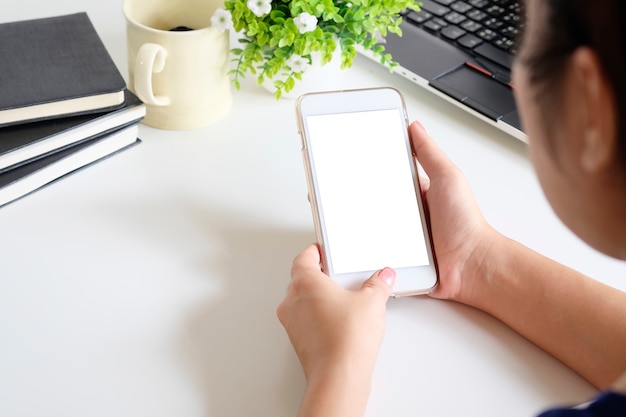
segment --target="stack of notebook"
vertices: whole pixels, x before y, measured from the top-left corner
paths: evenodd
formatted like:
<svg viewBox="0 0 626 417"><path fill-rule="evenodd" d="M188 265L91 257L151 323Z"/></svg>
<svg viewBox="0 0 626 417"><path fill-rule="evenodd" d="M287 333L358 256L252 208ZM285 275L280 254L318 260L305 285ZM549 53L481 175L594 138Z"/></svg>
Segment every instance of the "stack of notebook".
<svg viewBox="0 0 626 417"><path fill-rule="evenodd" d="M0 206L7 204L73 172L138 143L138 124L145 114L145 105L127 89L125 82L85 12L69 15L0 24L0 148Z"/></svg>

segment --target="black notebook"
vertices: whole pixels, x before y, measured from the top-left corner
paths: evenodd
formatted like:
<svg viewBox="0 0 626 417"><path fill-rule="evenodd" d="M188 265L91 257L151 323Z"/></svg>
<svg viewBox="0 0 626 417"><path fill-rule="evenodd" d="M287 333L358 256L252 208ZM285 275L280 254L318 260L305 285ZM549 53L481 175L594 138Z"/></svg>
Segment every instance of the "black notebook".
<svg viewBox="0 0 626 417"><path fill-rule="evenodd" d="M0 128L0 173L39 158L128 124L138 121L145 116L145 106L134 94L127 90L125 94L126 98L122 106L110 111L58 118L8 126Z"/></svg>
<svg viewBox="0 0 626 417"><path fill-rule="evenodd" d="M123 103L126 84L86 13L82 13L0 24L0 126L5 125L66 115L84 113L118 106Z"/></svg>
<svg viewBox="0 0 626 417"><path fill-rule="evenodd" d="M10 203L39 189L61 178L140 142L137 137L139 121L112 132L84 142L0 174L0 206Z"/></svg>

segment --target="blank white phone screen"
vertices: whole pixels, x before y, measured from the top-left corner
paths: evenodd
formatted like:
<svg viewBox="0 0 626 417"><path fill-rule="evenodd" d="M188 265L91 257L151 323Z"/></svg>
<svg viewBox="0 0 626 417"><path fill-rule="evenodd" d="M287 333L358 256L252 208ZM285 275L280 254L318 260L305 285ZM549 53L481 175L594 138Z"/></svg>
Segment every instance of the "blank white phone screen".
<svg viewBox="0 0 626 417"><path fill-rule="evenodd" d="M307 123L312 161L316 175L322 218L325 225L328 249L334 274L376 270L387 266L395 268L429 265L429 261L416 193L411 172L412 157L406 145L403 118L398 109L308 116Z"/></svg>

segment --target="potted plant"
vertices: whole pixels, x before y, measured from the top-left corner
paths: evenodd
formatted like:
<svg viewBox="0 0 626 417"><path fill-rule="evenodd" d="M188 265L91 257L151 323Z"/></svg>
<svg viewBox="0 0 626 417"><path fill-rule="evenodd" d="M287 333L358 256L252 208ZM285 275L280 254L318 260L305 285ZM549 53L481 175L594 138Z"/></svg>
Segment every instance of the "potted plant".
<svg viewBox="0 0 626 417"><path fill-rule="evenodd" d="M217 10L212 17L213 26L223 30L232 29L239 33L241 46L231 48L234 68L229 71L235 89L240 89L240 80L248 73L255 75L259 86L268 80L273 81L276 99L293 88L297 80L301 80L307 67L312 64L312 55L319 54L321 66L330 61L336 48L340 48L341 69L350 68L357 53L357 47L370 52L382 63L391 69L397 65L379 42L389 32L401 35L402 12L406 10L418 11L420 3L414 0L225 0L224 7Z"/></svg>

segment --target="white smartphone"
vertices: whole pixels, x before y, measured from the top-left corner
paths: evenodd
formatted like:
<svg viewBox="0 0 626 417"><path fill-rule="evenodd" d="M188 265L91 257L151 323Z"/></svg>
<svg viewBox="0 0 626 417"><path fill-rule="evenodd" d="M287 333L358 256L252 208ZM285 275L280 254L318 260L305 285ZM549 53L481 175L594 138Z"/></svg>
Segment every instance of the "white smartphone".
<svg viewBox="0 0 626 417"><path fill-rule="evenodd" d="M398 90L391 88L366 89L312 93L300 96L296 103L296 112L309 193L317 240L321 250L323 271L345 288L356 289L374 272L385 267L392 267L397 273L393 296L427 294L437 286L437 270L427 223L421 197L417 167L408 133L408 119L403 97Z"/></svg>

